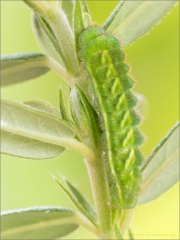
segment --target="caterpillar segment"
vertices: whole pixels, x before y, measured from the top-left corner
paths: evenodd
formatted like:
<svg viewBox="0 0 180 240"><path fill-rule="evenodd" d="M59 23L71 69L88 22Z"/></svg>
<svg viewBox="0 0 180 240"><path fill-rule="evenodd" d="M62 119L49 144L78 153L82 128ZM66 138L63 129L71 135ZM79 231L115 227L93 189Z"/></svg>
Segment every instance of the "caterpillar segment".
<svg viewBox="0 0 180 240"><path fill-rule="evenodd" d="M141 171L140 169L144 161L144 159L139 149L144 139L138 128L141 120L133 108L137 105L137 99L133 94L131 90L133 86L133 80L127 75L129 68L124 62L124 53L121 51L119 42L116 37L107 33L103 28L97 27L93 27L84 30L79 39L80 49L80 58L95 98L94 107L98 114L102 127L103 136L102 145L103 150L105 153L103 161L106 169L108 182L111 199L111 204L113 208L133 208L136 204L140 189L141 177Z"/></svg>

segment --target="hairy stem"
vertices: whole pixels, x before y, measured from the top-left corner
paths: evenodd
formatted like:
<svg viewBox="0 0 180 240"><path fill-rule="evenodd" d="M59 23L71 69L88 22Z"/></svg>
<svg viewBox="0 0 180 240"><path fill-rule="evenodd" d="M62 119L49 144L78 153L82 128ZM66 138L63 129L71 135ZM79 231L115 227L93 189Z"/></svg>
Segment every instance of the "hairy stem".
<svg viewBox="0 0 180 240"><path fill-rule="evenodd" d="M69 86L73 86L72 79L73 78L71 74L58 63L53 59L49 57L47 63L47 67L49 67L59 75Z"/></svg>
<svg viewBox="0 0 180 240"><path fill-rule="evenodd" d="M101 232L101 239L113 239L114 237L115 236L111 236L111 213L109 205L109 198L107 189L106 184L107 186L106 181L104 167L102 163L102 161L100 157L98 159L98 157L94 159L94 161L89 160L85 160L86 162L87 167L90 179L93 195L95 203L99 221L99 225Z"/></svg>

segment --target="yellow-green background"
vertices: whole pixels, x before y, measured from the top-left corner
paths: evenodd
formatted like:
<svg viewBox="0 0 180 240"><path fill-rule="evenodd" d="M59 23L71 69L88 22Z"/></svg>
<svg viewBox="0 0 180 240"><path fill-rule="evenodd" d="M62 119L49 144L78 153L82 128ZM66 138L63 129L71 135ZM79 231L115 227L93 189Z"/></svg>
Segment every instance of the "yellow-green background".
<svg viewBox="0 0 180 240"><path fill-rule="evenodd" d="M179 54L179 10L177 5L164 20L147 35L125 49L126 57L126 61L131 65L131 74L137 82L134 90L144 95L148 103L145 117L141 128L146 137L146 142L143 147L143 153L147 156L165 134L178 120L179 110L178 106L179 88L178 82ZM1 167L1 209L5 210L31 206L47 205L73 207L59 187L54 181L49 173L50 172L57 176L60 174L67 176L74 184L75 182L82 193L92 202L90 187L86 169L81 156L71 151L67 151L60 159L41 161L24 160L7 156L2 156ZM179 215L178 183L175 186L162 196L153 202L136 208L135 214L132 225L132 228L136 235L136 239L179 239L178 231ZM1 1L1 54L6 54L26 52L41 52L36 43L31 27L31 16L30 11L24 4L19 1ZM44 76L34 80L26 82L20 85L12 86L2 89L2 97L19 101L41 98L57 106L58 106L58 87L62 83L55 73L49 73ZM101 24L106 18L117 2L113 1L89 1L89 5L95 21ZM80 227L76 232L66 238L71 239L81 239L94 238L94 236Z"/></svg>

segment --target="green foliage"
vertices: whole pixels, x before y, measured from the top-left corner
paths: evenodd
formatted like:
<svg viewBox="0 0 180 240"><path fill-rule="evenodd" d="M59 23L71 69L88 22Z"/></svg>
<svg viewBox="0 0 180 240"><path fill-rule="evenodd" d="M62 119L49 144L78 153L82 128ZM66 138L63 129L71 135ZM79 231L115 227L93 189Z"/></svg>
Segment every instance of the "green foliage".
<svg viewBox="0 0 180 240"><path fill-rule="evenodd" d="M121 233L117 226L115 224L115 228L116 238L118 240L123 240L123 238Z"/></svg>
<svg viewBox="0 0 180 240"><path fill-rule="evenodd" d="M60 111L62 118L63 119L68 122L70 123L71 122L70 109L68 109L68 104L65 103L65 95L64 97L62 89L59 89L59 105Z"/></svg>
<svg viewBox="0 0 180 240"><path fill-rule="evenodd" d="M3 100L1 104L2 110L2 116L1 120L2 124L2 152L8 154L21 157L35 159L44 159L49 158L56 157L63 153L65 149L64 146L69 143L74 139L74 132L66 122L60 119L53 115L38 110L19 103L13 102L7 100ZM11 137L13 133L13 138Z"/></svg>
<svg viewBox="0 0 180 240"><path fill-rule="evenodd" d="M72 232L80 225L93 233L100 239L123 239L124 232L129 228L129 238L134 239L129 227L136 203L143 204L155 199L170 188L178 181L179 123L175 125L149 156L143 165L144 160L139 148L143 139L137 127L140 122L140 118L134 110L137 104L138 100L131 91L134 82L127 74L130 68L124 63L124 55L120 46L124 47L145 34L161 20L174 5L177 1L125 1L121 0L102 27L93 27L91 14L85 1L34 1L22 0L30 7L33 12L34 29L38 40L47 55L36 53L19 54L1 57L2 81L2 86L10 85L39 77L52 69L69 85L65 95L64 89L60 87L59 96L59 110L47 102L40 100L32 100L21 103L5 100L1 100L2 114L1 122L2 134L2 141L1 152L9 155L32 159L48 159L58 157L68 148L81 154L85 159L90 180L96 209L92 207L75 186L65 179L66 187L55 178L59 185L77 208L77 212L62 207L40 207L17 210L2 213L2 227L1 238L6 239L30 239L61 238ZM118 36L122 40L120 44L114 35ZM141 184L141 171L143 176Z"/></svg>
<svg viewBox="0 0 180 240"><path fill-rule="evenodd" d="M35 34L36 40L37 38L38 43L43 51L44 53L45 51L46 55L50 56L54 59L59 62L63 65L62 57L60 57L57 53L57 52L54 47L54 45L53 45L45 31L41 26L41 25L38 20L35 14L33 12L33 29Z"/></svg>
<svg viewBox="0 0 180 240"><path fill-rule="evenodd" d="M130 240L134 240L135 239L131 230L132 229L128 229L129 238Z"/></svg>
<svg viewBox="0 0 180 240"><path fill-rule="evenodd" d="M90 222L96 226L97 225L96 220L97 222L97 216L95 212L91 206L81 194L70 182L66 180L66 183L68 187L67 189L58 179L54 177L59 186L60 186L70 199L77 208L84 216L90 220Z"/></svg>
<svg viewBox="0 0 180 240"><path fill-rule="evenodd" d="M83 14L82 5L80 0L76 0L78 1L75 1L74 12L74 34L75 40L76 52L80 51L79 50L78 45L79 47L79 37L82 32L83 31L85 27L84 25Z"/></svg>
<svg viewBox="0 0 180 240"><path fill-rule="evenodd" d="M143 204L153 200L158 197L173 186L179 179L179 134L180 128L179 130L180 123L178 122L167 134L161 142L157 146L152 152L148 158L146 163L142 170L144 175L143 179L143 183L141 189L141 195L139 201L140 204Z"/></svg>
<svg viewBox="0 0 180 240"><path fill-rule="evenodd" d="M1 238L4 239L51 239L60 238L70 233L78 228L78 226L76 223L76 213L71 210L67 208L55 207L35 207L33 208L29 208L23 209L4 212L1 216Z"/></svg>
<svg viewBox="0 0 180 240"><path fill-rule="evenodd" d="M93 224L97 225L97 215L93 208L92 207L82 195L67 179L65 179L65 181L69 189L74 196L79 202L84 210L93 222Z"/></svg>
<svg viewBox="0 0 180 240"><path fill-rule="evenodd" d="M6 100L2 100L1 106L2 108L2 116L1 120L2 132L2 145L1 152L15 156L34 159L45 159L49 158L56 157L63 153L66 147L82 152L82 148L85 147L85 155L87 152L88 148L76 140L74 138L75 133L68 123L63 120L43 111L39 111L33 107L30 107L24 104L19 103ZM89 151L90 155L93 155L90 150Z"/></svg>
<svg viewBox="0 0 180 240"><path fill-rule="evenodd" d="M44 112L48 114L53 115L58 118L60 119L61 118L61 114L54 106L49 103L42 100L30 100L23 103L31 107Z"/></svg>
<svg viewBox="0 0 180 240"><path fill-rule="evenodd" d="M125 1L125 2L122 7L118 8L120 10L114 13L116 15L108 28L109 31L114 31L121 40L123 48L124 47L130 44L137 39L144 35L160 22L160 21L169 11L177 2L176 0L171 0L173 1Z"/></svg>
<svg viewBox="0 0 180 240"><path fill-rule="evenodd" d="M96 112L92 106L89 102L81 89L76 84L76 88L71 92L71 110L72 116L75 126L77 133L77 134L81 140L82 141L88 146L96 152L99 144L99 130L97 125L98 117Z"/></svg>
<svg viewBox="0 0 180 240"><path fill-rule="evenodd" d="M29 53L25 54L19 54L9 55L1 57L1 85L4 86L22 82L31 79L38 77L44 74L50 70L47 65L48 61L48 59L45 55L37 53Z"/></svg>
<svg viewBox="0 0 180 240"><path fill-rule="evenodd" d="M76 54L75 50L75 46L73 37L73 33L68 21L66 15L62 9L58 8L53 5L51 5L47 2L40 3L36 1L30 1L24 0L25 3L33 10L36 15L37 20L38 19L39 23L46 33L54 46L60 57L61 57L69 71L74 74L78 74L78 63Z"/></svg>

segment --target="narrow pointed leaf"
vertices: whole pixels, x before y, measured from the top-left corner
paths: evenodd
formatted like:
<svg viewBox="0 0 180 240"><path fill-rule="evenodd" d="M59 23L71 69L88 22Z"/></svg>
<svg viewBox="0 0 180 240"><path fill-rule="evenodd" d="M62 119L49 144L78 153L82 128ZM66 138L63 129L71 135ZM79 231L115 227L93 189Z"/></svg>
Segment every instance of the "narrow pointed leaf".
<svg viewBox="0 0 180 240"><path fill-rule="evenodd" d="M66 14L70 25L73 29L73 16L72 18L73 14L73 10L75 1L73 0L66 1L62 0L59 0L59 5L60 3L61 7Z"/></svg>
<svg viewBox="0 0 180 240"><path fill-rule="evenodd" d="M55 239L60 238L69 234L78 228L78 224L76 222L76 214L71 210L66 208L58 207L32 207L34 208L29 208L17 210L9 211L2 213L1 218L1 238L4 239Z"/></svg>
<svg viewBox="0 0 180 240"><path fill-rule="evenodd" d="M115 9L113 11L107 19L103 25L103 28L106 29L112 24L114 23L114 20L116 16L121 10L122 6L123 8L124 2L127 0L119 0L119 2Z"/></svg>
<svg viewBox="0 0 180 240"><path fill-rule="evenodd" d="M66 124L66 122L54 116L25 105L19 103L6 100L2 100L1 108L2 110L1 124L2 134L2 141L1 152L12 155L26 158L39 159L44 159L49 158L56 157L63 153L65 145L73 140L74 133L72 129Z"/></svg>
<svg viewBox="0 0 180 240"><path fill-rule="evenodd" d="M90 221L93 225L97 225L96 224L94 220L90 214L89 216L89 212L86 212L87 206L87 204L85 209L84 210L84 205L82 205L82 198L86 201L82 196L81 194L81 202L78 196L77 198L77 195L73 195L75 194L73 193L68 189L64 186L63 185L55 176L54 178L58 184L60 186L70 199L77 208L86 218L90 220ZM85 205L85 202L84 203ZM91 213L92 215L92 212Z"/></svg>
<svg viewBox="0 0 180 240"><path fill-rule="evenodd" d="M130 228L128 230L129 239L131 240L135 240L134 236Z"/></svg>
<svg viewBox="0 0 180 240"><path fill-rule="evenodd" d="M28 53L24 54L18 54L3 56L1 58L1 86L4 86L22 82L31 79L38 77L44 74L50 70L47 64L49 60L48 59L45 55L38 53Z"/></svg>
<svg viewBox="0 0 180 240"><path fill-rule="evenodd" d="M83 0L82 2L83 10L84 12L90 14L89 8L87 4L86 0Z"/></svg>
<svg viewBox="0 0 180 240"><path fill-rule="evenodd" d="M90 104L82 90L76 84L76 89L74 89L71 93L71 110L74 121L77 126L81 140L91 148L95 150L99 143L99 133L98 124L97 126L98 119L97 114L91 104Z"/></svg>
<svg viewBox="0 0 180 240"><path fill-rule="evenodd" d="M83 13L83 23L85 28L91 27L93 23L90 11L88 6L86 0L82 0L81 2L80 0L81 4Z"/></svg>
<svg viewBox="0 0 180 240"><path fill-rule="evenodd" d="M156 1L150 0L152 1L125 1L124 5L119 10L114 19L111 23L108 29L108 30L113 32L117 34L117 35L121 40L122 46L124 47L130 44L137 39L145 34L152 28L159 23L159 22L171 9L177 2L176 0L168 1L162 1L158 0Z"/></svg>
<svg viewBox="0 0 180 240"><path fill-rule="evenodd" d="M47 21L48 20L46 20L38 14L36 12L35 16L37 20L37 21L44 31L46 35L47 36L54 47L59 57L63 63L63 65L67 66L67 64L63 55L61 46L60 46L56 37L51 27Z"/></svg>
<svg viewBox="0 0 180 240"><path fill-rule="evenodd" d="M119 240L123 240L123 238L121 233L117 226L118 225L115 225L115 229L116 239Z"/></svg>
<svg viewBox="0 0 180 240"><path fill-rule="evenodd" d="M93 222L97 222L97 215L95 211L92 207L84 197L77 189L77 188L70 183L66 178L65 181L70 191L74 197L79 203L84 210L93 221Z"/></svg>
<svg viewBox="0 0 180 240"><path fill-rule="evenodd" d="M80 51L79 50L79 37L82 32L84 29L83 12L81 4L81 0L77 0L76 2L75 0L74 11L74 32L75 40L76 52Z"/></svg>
<svg viewBox="0 0 180 240"><path fill-rule="evenodd" d="M143 180L142 189L139 201L139 204L143 204L153 200L158 197L173 186L179 179L179 127L180 123L177 123L168 133L165 137L157 146L148 158L146 163L142 170L143 172Z"/></svg>
<svg viewBox="0 0 180 240"><path fill-rule="evenodd" d="M31 107L44 112L55 116L58 118L62 118L61 114L54 106L47 102L42 100L30 100L23 103Z"/></svg>
<svg viewBox="0 0 180 240"><path fill-rule="evenodd" d="M70 72L74 74L79 74L79 66L77 56L75 49L74 38L72 30L69 23L66 15L62 9L54 6L44 1L33 1L23 0L35 13L38 20L41 25L45 31L56 50L65 63L69 71Z"/></svg>
<svg viewBox="0 0 180 240"><path fill-rule="evenodd" d="M62 56L58 55L56 50L55 49L54 45L53 45L45 31L42 27L37 18L35 14L33 12L33 17L32 15L33 21L33 27L37 41L43 51L44 52L49 56L50 56L58 62L61 62L59 63L64 64L62 58Z"/></svg>
<svg viewBox="0 0 180 240"><path fill-rule="evenodd" d="M68 122L72 121L70 119L70 113L68 112L70 112L68 108L68 104L65 104L65 97L63 93L62 89L59 89L59 103L60 111L62 116L62 120L63 119Z"/></svg>

